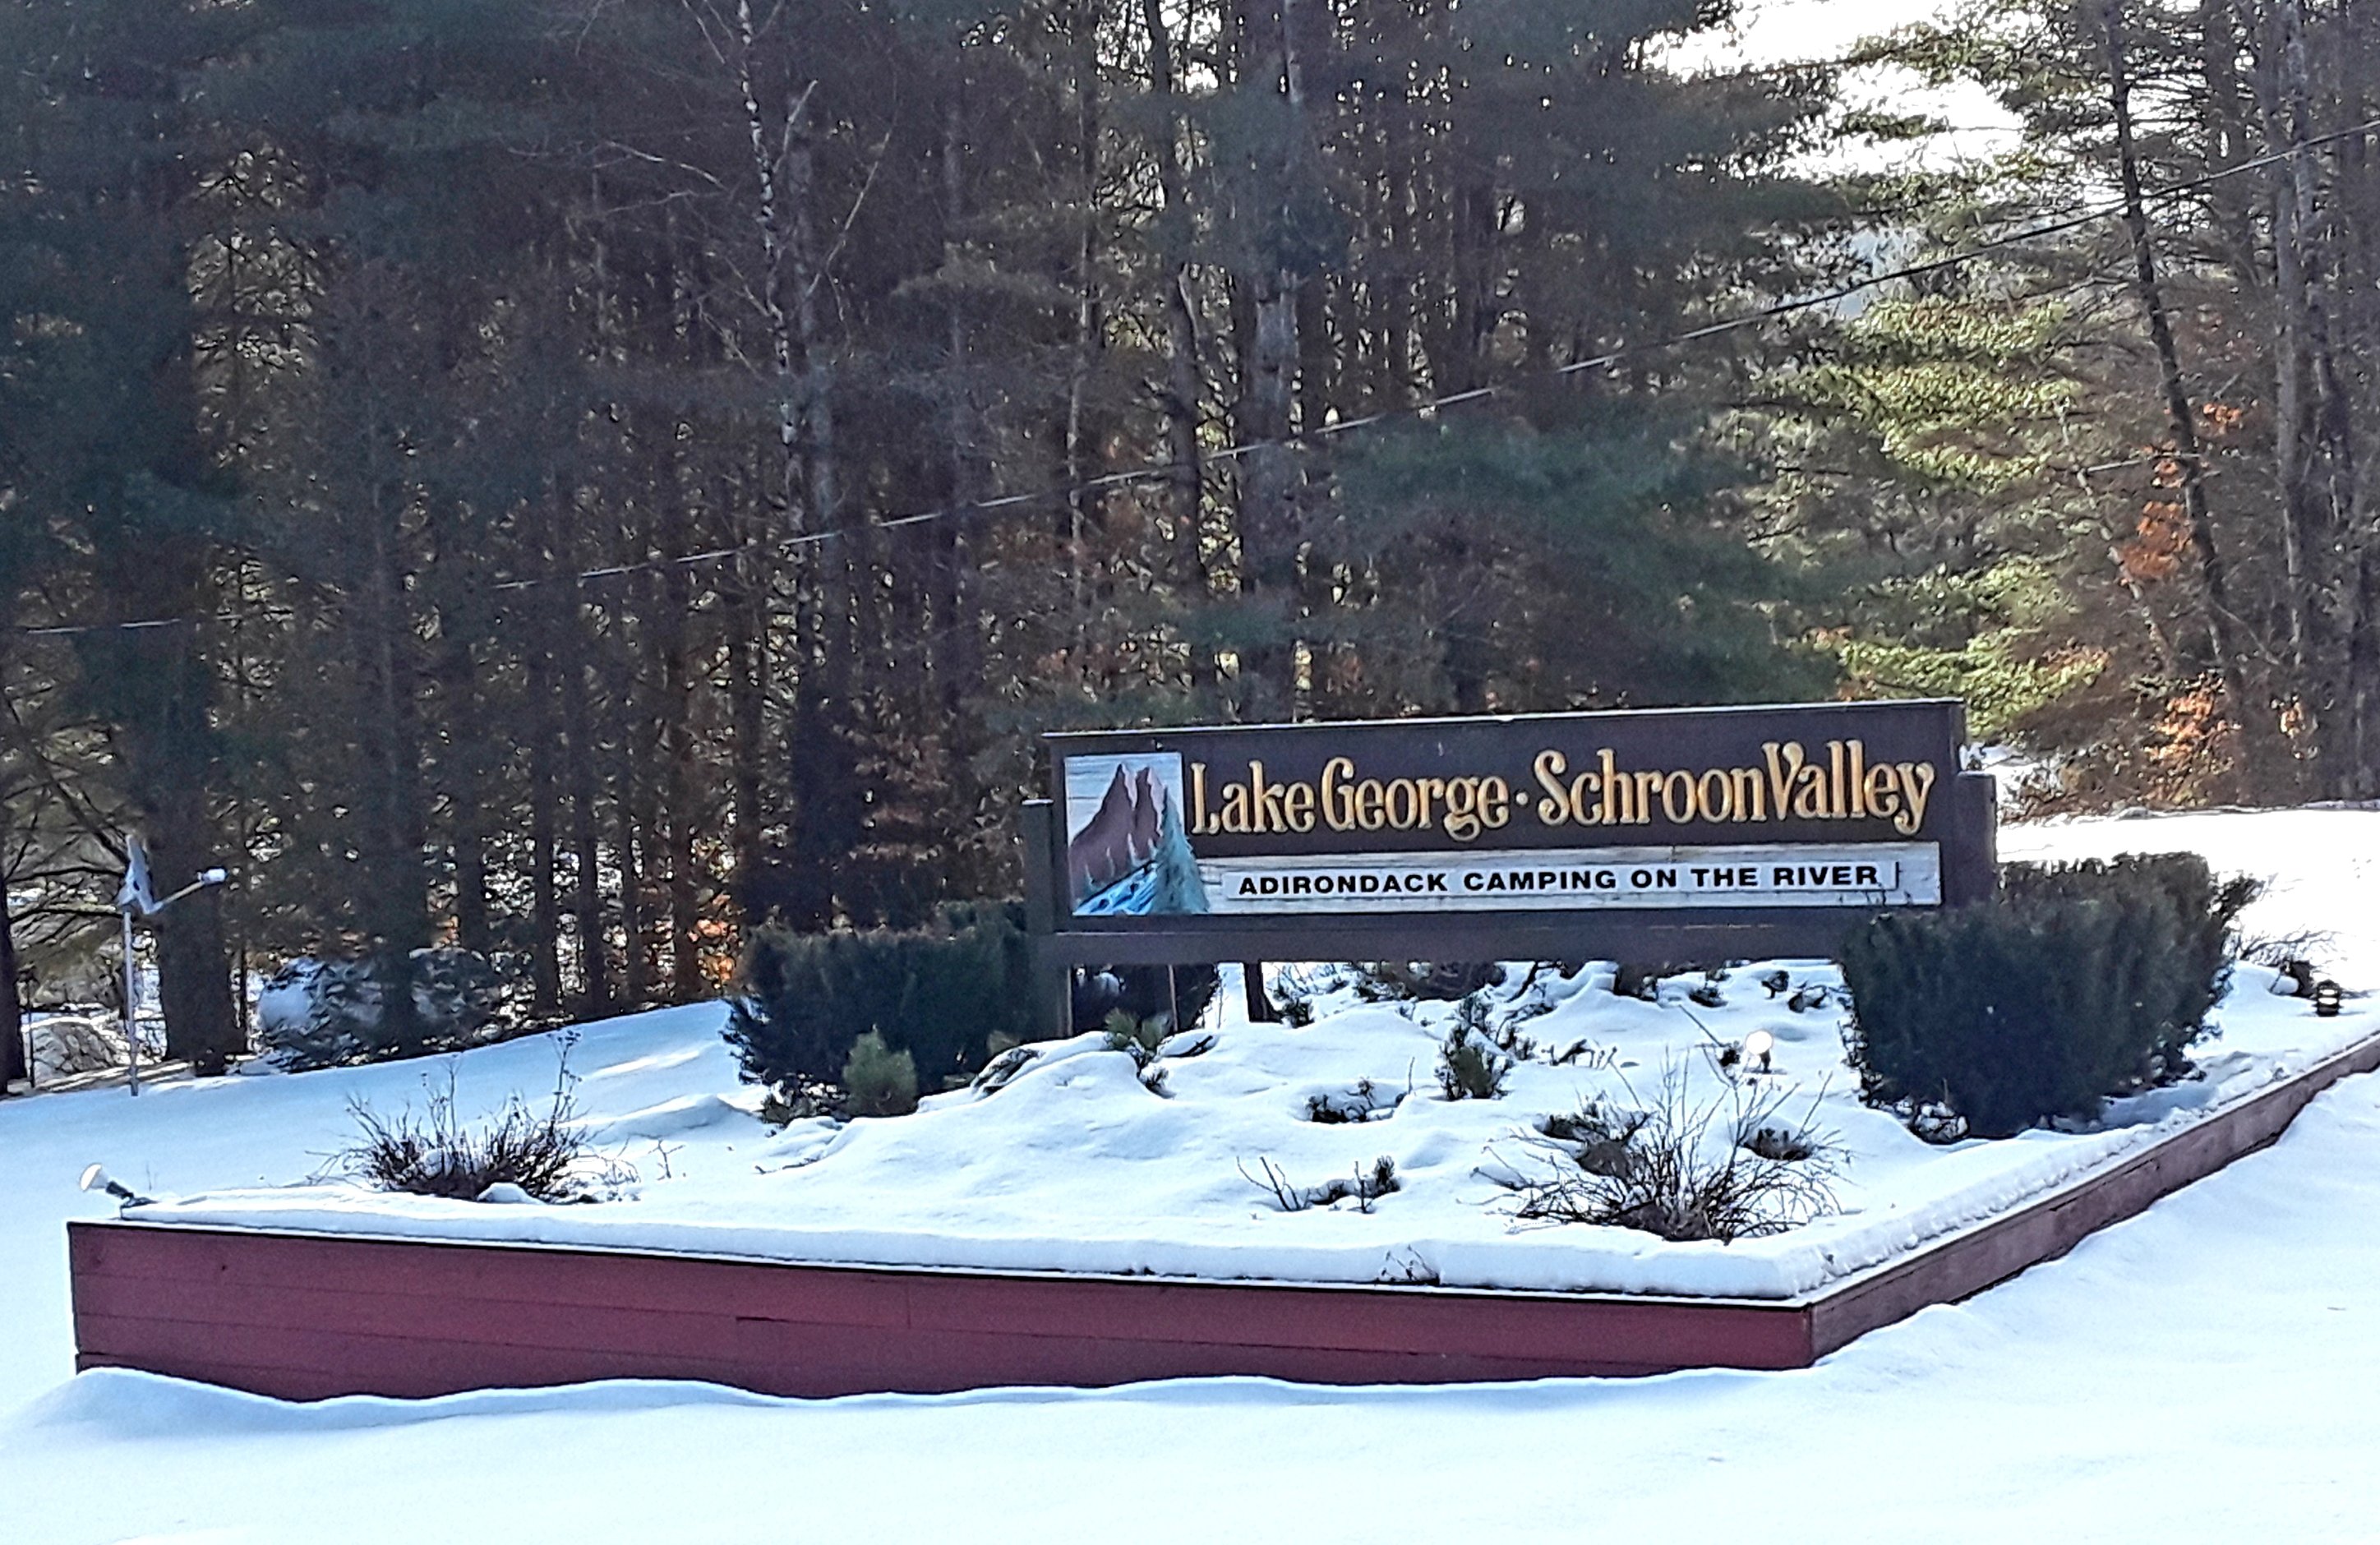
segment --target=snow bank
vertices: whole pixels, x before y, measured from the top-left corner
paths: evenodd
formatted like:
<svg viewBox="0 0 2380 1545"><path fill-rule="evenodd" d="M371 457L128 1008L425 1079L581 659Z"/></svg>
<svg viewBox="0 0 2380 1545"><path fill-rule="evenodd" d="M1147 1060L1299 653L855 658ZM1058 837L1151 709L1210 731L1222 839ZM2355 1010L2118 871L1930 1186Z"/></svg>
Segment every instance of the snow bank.
<svg viewBox="0 0 2380 1545"><path fill-rule="evenodd" d="M1587 1048L1572 1065L1524 1062L1499 1101L1446 1101L1435 1085L1436 1049L1452 1008L1363 1004L1348 984L1319 995L1310 1026L1248 1024L1228 981L1203 1055L1167 1057L1163 1096L1143 1086L1130 1058L1091 1034L1049 1047L999 1093L942 1093L910 1117L799 1125L771 1136L751 1115L759 1097L726 1077L717 1006L642 1017L643 1056L601 1066L580 1090L591 1135L643 1173L633 1198L572 1207L491 1206L314 1185L206 1192L136 1210L146 1221L688 1252L789 1260L1329 1283L1433 1282L1451 1286L1784 1298L1803 1294L2072 1181L2379 1029L2380 1014L2361 1004L2333 1021L2271 991L2272 972L2243 966L2202 1053L2203 1077L2117 1105L2099 1129L1933 1148L1860 1103L1841 1056L1839 979L1829 964L1798 960L1743 967L1711 983L1718 1004L1690 1002L1695 978L1665 982L1658 1004L1613 995L1608 969L1509 982L1497 998L1552 1005L1522 1028L1544 1049ZM1835 1137L1845 1157L1839 1213L1770 1239L1677 1245L1617 1228L1515 1226L1498 1176L1539 1162L1533 1123L1587 1100L1643 1107L1672 1074L1697 1105L1724 1098L1729 1087L1704 1049L1757 1029L1772 1034L1787 1118ZM2277 877L2248 927L2270 934L2329 929L2343 975L2380 955L2362 890L2380 854L2380 812L2315 810L2048 824L2007 833L2010 858L2192 847L2221 868ZM1268 1160L1299 1186L1347 1175L1390 1156L1404 1186L1366 1213L1350 1205L1286 1214L1247 1175ZM1309 1096L1346 1098L1362 1079L1394 1105L1367 1123L1323 1124L1305 1119ZM1773 995L1761 979L1784 970L1790 991ZM665 1093L649 1087L649 1073L675 1069ZM600 1028L620 1045L625 1020Z"/></svg>

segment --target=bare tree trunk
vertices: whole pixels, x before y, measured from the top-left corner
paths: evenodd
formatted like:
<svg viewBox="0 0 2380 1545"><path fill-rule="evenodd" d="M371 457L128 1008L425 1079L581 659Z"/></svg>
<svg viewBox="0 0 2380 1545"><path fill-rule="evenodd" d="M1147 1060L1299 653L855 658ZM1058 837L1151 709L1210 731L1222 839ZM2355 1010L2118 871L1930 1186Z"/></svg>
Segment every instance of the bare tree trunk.
<svg viewBox="0 0 2380 1545"><path fill-rule="evenodd" d="M1096 456L1087 395L1101 347L1101 311L1097 271L1100 109L1097 36L1098 7L1087 0L1074 0L1068 13L1073 53L1074 100L1078 183L1077 229L1073 258L1075 298L1073 353L1068 378L1063 451L1065 481L1072 491L1067 499L1067 539L1075 647L1082 650L1088 620L1087 538L1099 520L1098 494L1084 486L1094 474Z"/></svg>
<svg viewBox="0 0 2380 1545"><path fill-rule="evenodd" d="M2311 330L2300 215L2309 205L2298 196L2295 166L2285 162L2270 176L2270 196L2276 311L2274 424L2276 480L2283 505L2282 538L2289 656L2299 708L2310 720L2318 745L2328 711L2323 682L2327 648L2321 594L2326 587L2325 527L2314 484L2313 434L2307 391ZM2267 144L2286 144L2289 140L2279 82L2279 45L2270 27L2261 29L2251 78Z"/></svg>
<svg viewBox="0 0 2380 1545"><path fill-rule="evenodd" d="M974 891L991 882L976 877L981 856L972 838L983 795L975 760L982 745L975 699L984 687L984 635L974 576L975 552L970 514L937 523L924 537L929 551L933 645L929 654L931 700L942 718L957 836L953 881ZM988 493L986 427L975 381L971 317L961 287L953 286L946 301L944 376L947 498L961 512ZM957 258L968 228L965 88L954 85L944 102L939 152L945 262Z"/></svg>
<svg viewBox="0 0 2380 1545"><path fill-rule="evenodd" d="M826 280L815 237L815 149L806 88L787 110L785 144L789 276L797 298L791 314L800 365L800 420L795 462L811 529L825 539L809 548L814 614L807 630L796 695L795 772L796 821L786 906L794 927L822 930L836 921L836 875L859 840L863 810L855 770L858 640L878 636L860 613L874 606L875 561L870 533L864 522L846 524L841 518L832 375L820 327L820 293Z"/></svg>
<svg viewBox="0 0 2380 1545"><path fill-rule="evenodd" d="M1143 0L1143 18L1148 39L1148 70L1160 113L1155 141L1161 207L1159 236L1164 263L1163 279L1168 358L1162 408L1166 419L1182 586L1194 601L1203 598L1207 586L1203 521L1204 468L1198 433L1202 391L1197 321L1190 291L1192 267L1188 258L1191 217L1179 147L1180 123L1172 41L1161 0ZM1193 675L1204 679L1207 661L1194 661Z"/></svg>
<svg viewBox="0 0 2380 1545"><path fill-rule="evenodd" d="M693 722L693 684L685 624L693 604L691 576L684 563L669 562L662 571L660 605L651 636L655 672L660 683L662 832L667 873L672 1000L691 1003L701 994L699 902L696 873L696 839L702 823L696 794L698 773ZM687 543L684 492L674 481L663 493L658 540L664 559L683 558Z"/></svg>
<svg viewBox="0 0 2380 1545"><path fill-rule="evenodd" d="M2107 0L2101 15L2126 225L2133 258L2136 293L2144 312L2159 370L2160 384L2180 468L2185 517L2201 572L2202 610L2232 715L2240 725L2247 751L2244 782L2253 793L2265 761L2268 712L2253 697L2244 673L2245 659L2228 594L2227 570L2216 541L2206 487L2204 456L2155 266L2133 137L2130 71L2120 0Z"/></svg>
<svg viewBox="0 0 2380 1545"><path fill-rule="evenodd" d="M562 999L560 944L562 928L558 869L561 790L559 700L565 688L557 664L558 632L563 609L549 596L526 613L538 635L527 656L527 682L531 723L528 773L531 912L532 923L531 961L533 1012L542 1018L560 1014ZM549 581L544 590L554 592L559 588Z"/></svg>
<svg viewBox="0 0 2380 1545"><path fill-rule="evenodd" d="M6 886L0 886L0 1096L6 1096L9 1083L29 1076L29 1055L24 1035L24 1006L19 987L19 967L13 926L13 915L5 894Z"/></svg>
<svg viewBox="0 0 2380 1545"><path fill-rule="evenodd" d="M449 645L439 672L448 703L447 726L453 748L444 782L450 845L455 870L453 905L456 943L463 949L487 956L494 945L491 911L488 843L492 813L498 809L497 778L490 748L492 737L480 689L480 671L470 641L486 619L461 615L459 608L449 608L441 618L440 633Z"/></svg>
<svg viewBox="0 0 2380 1545"><path fill-rule="evenodd" d="M1242 373L1238 437L1252 447L1243 458L1240 504L1243 591L1267 613L1257 624L1261 633L1242 662L1241 712L1253 721L1287 719L1296 694L1296 651L1292 641L1297 599L1297 558L1300 532L1297 464L1291 446L1294 376L1299 355L1296 278L1283 251L1262 259L1252 286L1253 332ZM1305 127L1303 74L1296 52L1296 0L1277 0L1250 18L1256 65L1248 79L1260 90L1280 91L1288 108L1288 128L1277 175L1276 244L1288 242L1296 183L1303 173Z"/></svg>
<svg viewBox="0 0 2380 1545"><path fill-rule="evenodd" d="M2355 677L2365 537L2350 398L2338 365L2325 241L2317 213L2315 171L2309 141L2314 137L2302 0L2280 0L2281 58L2294 240L2305 244L2300 266L2304 280L2308 360L2314 388L2314 429L2325 474L2322 490L2327 540L2335 551L2327 628L2332 648L2325 659L2322 783L2335 797L2361 797L2373 786L2359 705L2364 697Z"/></svg>
<svg viewBox="0 0 2380 1545"><path fill-rule="evenodd" d="M624 651L617 680L618 714L625 726L616 765L613 802L614 821L613 858L623 933L622 986L624 1006L634 1010L650 1003L652 954L645 908L646 858L657 820L645 747L651 722L638 711L641 697L630 661Z"/></svg>
<svg viewBox="0 0 2380 1545"><path fill-rule="evenodd" d="M573 636L564 675L565 760L571 806L573 846L573 909L581 975L580 1013L584 1017L599 1017L611 1012L613 1005L601 882L601 844L594 736L587 696L589 685L577 634L580 626L573 606Z"/></svg>
<svg viewBox="0 0 2380 1545"><path fill-rule="evenodd" d="M762 561L749 552L736 558L722 601L724 629L726 690L729 702L730 852L736 885L747 888L759 875L763 859L761 851L767 728L766 707L773 674L766 627L766 579ZM722 486L722 507L734 509L733 490ZM748 532L750 523L737 519L732 529Z"/></svg>
<svg viewBox="0 0 2380 1545"><path fill-rule="evenodd" d="M188 1060L202 1077L224 1072L231 1056L245 1050L237 1031L219 887L209 886L191 894L152 920L161 1010L167 1028L166 1056ZM180 888L220 858L212 847L217 836L201 789L176 787L152 801L147 834L152 867L160 892Z"/></svg>

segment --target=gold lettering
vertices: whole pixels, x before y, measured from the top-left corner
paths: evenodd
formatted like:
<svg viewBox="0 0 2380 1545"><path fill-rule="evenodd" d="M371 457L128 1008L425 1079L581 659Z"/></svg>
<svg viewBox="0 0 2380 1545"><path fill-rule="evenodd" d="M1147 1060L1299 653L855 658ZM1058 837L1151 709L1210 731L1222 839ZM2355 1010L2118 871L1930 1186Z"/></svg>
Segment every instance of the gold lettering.
<svg viewBox="0 0 2380 1545"><path fill-rule="evenodd" d="M1355 765L1351 759L1337 756L1325 763L1321 776L1320 793L1322 820L1331 830L1343 832L1354 829L1357 824L1352 791L1348 785L1355 775Z"/></svg>
<svg viewBox="0 0 2380 1545"><path fill-rule="evenodd" d="M1215 830L1207 808L1207 765L1202 762L1193 762L1191 772L1193 816L1191 829L1192 834L1208 834Z"/></svg>
<svg viewBox="0 0 2380 1545"><path fill-rule="evenodd" d="M1581 825L1600 825L1604 819L1604 780L1596 772L1583 772L1572 783L1569 797L1572 818Z"/></svg>
<svg viewBox="0 0 2380 1545"><path fill-rule="evenodd" d="M1895 829L1906 834L1914 833L1922 827L1932 787L1936 780L1936 768L1931 762L1896 764L1908 806L1894 821Z"/></svg>
<svg viewBox="0 0 2380 1545"><path fill-rule="evenodd" d="M1825 769L1814 762L1800 767L1797 775L1797 786L1792 809L1796 818L1828 820L1831 813L1828 804L1828 782Z"/></svg>
<svg viewBox="0 0 2380 1545"><path fill-rule="evenodd" d="M1743 767L1730 770L1731 791L1731 821L1767 821L1767 790L1757 768Z"/></svg>
<svg viewBox="0 0 2380 1545"><path fill-rule="evenodd" d="M1507 781L1500 775L1490 775L1475 781L1476 793L1475 809L1480 821L1488 829L1500 829L1509 822L1512 799L1512 792Z"/></svg>
<svg viewBox="0 0 2380 1545"><path fill-rule="evenodd" d="M1286 785L1281 793L1281 807L1289 830L1300 833L1312 832L1316 823L1316 790L1314 785L1301 782Z"/></svg>
<svg viewBox="0 0 2380 1545"><path fill-rule="evenodd" d="M1892 819L1901 811L1903 805L1895 768L1887 762L1868 766L1860 784L1867 813L1882 819Z"/></svg>
<svg viewBox="0 0 2380 1545"><path fill-rule="evenodd" d="M1865 805L1864 789L1865 764L1864 741L1854 738L1848 742L1850 767L1847 783L1850 799L1850 816L1854 819L1864 818L1871 813Z"/></svg>
<svg viewBox="0 0 2380 1545"><path fill-rule="evenodd" d="M1354 800L1357 825L1364 831L1376 831L1381 829L1386 818L1385 790L1377 779L1366 779L1355 786Z"/></svg>
<svg viewBox="0 0 2380 1545"><path fill-rule="evenodd" d="M1576 789L1572 789L1567 797L1560 778L1567 770L1567 759L1560 751L1548 748L1538 753L1533 764L1533 772L1546 795L1536 804L1536 815L1543 825L1560 827L1567 820L1576 819Z"/></svg>
<svg viewBox="0 0 2380 1545"><path fill-rule="evenodd" d="M1700 820L1713 822L1734 819L1733 785L1728 770L1713 769L1703 773L1695 785L1695 813Z"/></svg>
<svg viewBox="0 0 2380 1545"><path fill-rule="evenodd" d="M1772 808L1780 821L1789 813L1789 801L1803 769L1804 754L1799 742L1773 743L1763 744Z"/></svg>
<svg viewBox="0 0 2380 1545"><path fill-rule="evenodd" d="M1664 815L1671 824L1683 824L1692 821L1695 813L1695 779L1691 772L1682 770L1670 772L1661 781L1661 799Z"/></svg>
<svg viewBox="0 0 2380 1545"><path fill-rule="evenodd" d="M1253 759L1250 762L1249 802L1253 822L1252 830L1259 833L1286 832L1288 828L1281 804L1281 786L1277 781L1269 786L1266 780L1264 764Z"/></svg>
<svg viewBox="0 0 2380 1545"><path fill-rule="evenodd" d="M1616 760L1609 748L1603 748L1598 752L1603 787L1601 824L1633 823L1633 815L1628 781L1616 768Z"/></svg>
<svg viewBox="0 0 2380 1545"><path fill-rule="evenodd" d="M1457 841L1469 841L1477 835L1482 826L1480 804L1480 780L1473 776L1447 780L1445 786L1446 801L1443 826L1448 835Z"/></svg>
<svg viewBox="0 0 2380 1545"><path fill-rule="evenodd" d="M1637 811L1634 823L1648 824L1652 818L1653 804L1664 781L1662 772L1639 771L1631 775L1634 785Z"/></svg>
<svg viewBox="0 0 2380 1545"><path fill-rule="evenodd" d="M1434 798L1445 802L1448 792L1447 780L1437 778L1424 778L1416 781L1416 795L1417 804L1415 828L1426 828L1433 822L1431 811Z"/></svg>

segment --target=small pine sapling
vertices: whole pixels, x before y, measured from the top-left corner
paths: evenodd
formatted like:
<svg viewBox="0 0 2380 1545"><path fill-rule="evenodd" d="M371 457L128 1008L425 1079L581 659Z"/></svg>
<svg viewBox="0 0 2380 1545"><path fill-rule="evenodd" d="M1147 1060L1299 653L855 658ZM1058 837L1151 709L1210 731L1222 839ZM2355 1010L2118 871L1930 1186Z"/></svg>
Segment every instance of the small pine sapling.
<svg viewBox="0 0 2380 1545"><path fill-rule="evenodd" d="M1438 1079L1446 1100L1491 1099L1502 1096L1513 1064L1512 1057L1496 1045L1489 1031L1488 1004L1479 994L1475 993L1460 1001L1455 1018L1439 1048Z"/></svg>
<svg viewBox="0 0 2380 1545"><path fill-rule="evenodd" d="M1167 1070L1157 1065L1160 1049L1171 1031L1163 1016L1139 1019L1122 1008L1111 1011L1106 1022L1105 1043L1107 1050L1124 1052L1130 1056L1140 1082L1153 1093L1164 1096Z"/></svg>
<svg viewBox="0 0 2380 1545"><path fill-rule="evenodd" d="M918 1103L918 1083L914 1060L909 1051L892 1052L880 1032L870 1031L856 1040L843 1069L843 1082L851 1113L862 1116L896 1116L915 1113Z"/></svg>

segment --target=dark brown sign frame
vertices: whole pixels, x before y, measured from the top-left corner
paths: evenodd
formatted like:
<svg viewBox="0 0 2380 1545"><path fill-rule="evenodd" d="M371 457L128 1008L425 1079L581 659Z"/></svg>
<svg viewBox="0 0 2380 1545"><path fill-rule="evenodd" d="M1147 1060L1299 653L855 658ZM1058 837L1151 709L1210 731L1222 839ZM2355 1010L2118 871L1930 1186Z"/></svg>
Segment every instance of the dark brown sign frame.
<svg viewBox="0 0 2380 1545"><path fill-rule="evenodd" d="M1229 961L1585 959L1674 962L1828 955L1851 926L1883 906L1956 906L1987 896L1997 883L1994 780L1965 769L1964 705L1952 699L1058 734L1046 736L1053 797L1026 804L1022 823L1029 927L1045 967L1176 965ZM1104 915L1076 909L1159 868L1160 832L1198 870L1187 882L1214 911ZM1907 859L1899 890L1776 891L1766 881L1874 880L1830 860L1865 852ZM1742 900L1706 883L1735 878L1758 883ZM1385 883L1425 893L1382 898L1358 890ZM1790 870L1766 858L1815 855L1822 861ZM1678 894L1650 890L1665 862Z"/></svg>

